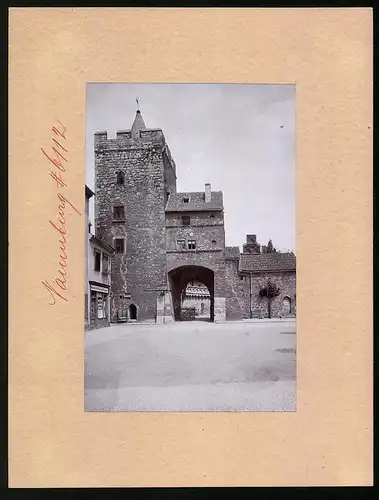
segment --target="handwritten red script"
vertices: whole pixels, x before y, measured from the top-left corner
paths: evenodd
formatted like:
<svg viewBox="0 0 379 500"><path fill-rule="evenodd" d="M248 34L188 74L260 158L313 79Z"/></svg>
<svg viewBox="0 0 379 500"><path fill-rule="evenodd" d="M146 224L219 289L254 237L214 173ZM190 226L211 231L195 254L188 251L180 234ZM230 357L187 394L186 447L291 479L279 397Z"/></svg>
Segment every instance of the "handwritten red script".
<svg viewBox="0 0 379 500"><path fill-rule="evenodd" d="M66 224L68 214L74 212L79 215L82 215L79 211L67 198L62 192L68 187L64 176L68 162L66 144L66 128L58 119L55 124L52 129L53 136L52 141L51 150L47 152L41 147L41 151L49 162L51 169L51 163L54 167L49 172L57 190L57 212L55 221L48 220L54 230L55 234L58 238L60 253L57 259L58 263L57 276L50 281L42 281L43 285L50 294L50 300L49 305L55 305L58 298L67 302L68 297L67 290L67 274L68 242L68 236Z"/></svg>

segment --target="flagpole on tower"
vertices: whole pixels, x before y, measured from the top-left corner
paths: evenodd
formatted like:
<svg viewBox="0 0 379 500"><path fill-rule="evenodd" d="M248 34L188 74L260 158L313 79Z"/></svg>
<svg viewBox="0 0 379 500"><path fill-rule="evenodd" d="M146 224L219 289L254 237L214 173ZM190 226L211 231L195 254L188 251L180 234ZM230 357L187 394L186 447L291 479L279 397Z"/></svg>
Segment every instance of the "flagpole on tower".
<svg viewBox="0 0 379 500"><path fill-rule="evenodd" d="M137 112L140 111L139 106L139 102L138 95L135 99L137 104Z"/></svg>

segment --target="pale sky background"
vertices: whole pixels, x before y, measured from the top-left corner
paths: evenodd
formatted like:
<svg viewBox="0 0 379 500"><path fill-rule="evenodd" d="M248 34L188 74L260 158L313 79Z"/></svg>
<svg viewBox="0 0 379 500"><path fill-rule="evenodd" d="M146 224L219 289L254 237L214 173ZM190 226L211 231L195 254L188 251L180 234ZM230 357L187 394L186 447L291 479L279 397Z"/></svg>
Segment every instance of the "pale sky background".
<svg viewBox="0 0 379 500"><path fill-rule="evenodd" d="M226 245L242 247L247 234L257 234L258 243L265 245L271 237L275 247L280 251L295 250L295 85L243 84L153 84L89 83L87 88L86 133L86 182L94 191L94 133L98 131L108 131L108 138L115 138L116 131L130 129L134 120L137 107L134 97L138 96L141 113L147 128L161 128L163 132L177 167L177 191L204 191L205 182L211 183L212 190L223 190L224 202ZM93 221L93 202L89 218Z"/></svg>

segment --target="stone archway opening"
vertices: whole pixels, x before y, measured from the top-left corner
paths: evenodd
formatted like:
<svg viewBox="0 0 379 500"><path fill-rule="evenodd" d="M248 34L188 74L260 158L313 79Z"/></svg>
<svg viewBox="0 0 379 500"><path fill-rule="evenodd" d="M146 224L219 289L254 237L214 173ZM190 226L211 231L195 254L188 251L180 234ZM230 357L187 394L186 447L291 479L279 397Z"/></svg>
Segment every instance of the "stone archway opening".
<svg viewBox="0 0 379 500"><path fill-rule="evenodd" d="M291 301L290 297L286 296L285 296L282 301L282 316L286 317L290 315L292 311L291 310Z"/></svg>
<svg viewBox="0 0 379 500"><path fill-rule="evenodd" d="M137 319L137 308L134 303L129 306L129 317L130 321L136 321Z"/></svg>
<svg viewBox="0 0 379 500"><path fill-rule="evenodd" d="M209 290L206 285L198 280L194 279L189 281L185 288L184 287L181 293L181 319L184 320L210 321L210 311L211 295Z"/></svg>
<svg viewBox="0 0 379 500"><path fill-rule="evenodd" d="M179 266L168 273L173 302L174 314L175 321L182 321L186 319L201 319L213 322L214 320L214 273L211 269L201 266ZM187 304L192 302L188 302L188 292L186 294L187 286L193 282L195 287L201 284L209 291L209 313L206 315L202 313L201 300L199 306L201 311L197 314L186 313L186 296L187 298ZM195 307L198 311L199 309Z"/></svg>

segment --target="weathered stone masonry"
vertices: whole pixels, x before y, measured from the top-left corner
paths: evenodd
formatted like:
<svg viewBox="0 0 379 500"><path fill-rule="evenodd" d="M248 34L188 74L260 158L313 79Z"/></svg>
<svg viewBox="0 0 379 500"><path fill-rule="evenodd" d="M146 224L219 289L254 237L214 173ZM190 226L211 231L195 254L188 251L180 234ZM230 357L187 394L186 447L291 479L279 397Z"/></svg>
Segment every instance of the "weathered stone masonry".
<svg viewBox="0 0 379 500"><path fill-rule="evenodd" d="M95 214L97 235L116 248L116 239L124 239L124 251L116 252L112 264L112 321L116 321L118 312L123 307L128 308L132 303L137 306L139 320L155 319L157 294L155 290L165 285L167 281L165 238L165 194L168 189L176 191L176 182L175 165L169 154L162 131L158 130L144 130L144 124L136 122L131 131L117 132L117 139L108 139L106 133L95 134ZM124 207L125 217L116 221L112 212L116 206ZM117 175L120 171L124 176L125 180L123 184L117 184Z"/></svg>
<svg viewBox="0 0 379 500"><path fill-rule="evenodd" d="M281 294L272 302L272 314L278 316L282 313L285 300L286 316L290 307L292 316L295 312L296 292L294 254L272 254L269 259L263 255L254 235L248 235L241 256L238 247L225 247L224 211L222 192L213 192L207 183L204 192L176 193L176 166L161 129L147 129L138 110L131 130L117 132L116 139L108 139L106 131L95 133L95 221L96 235L116 249L112 259L111 293L112 299L111 320L116 322L124 311L128 320L169 322L180 317L179 295L190 280L199 280L209 288L211 299L211 318L217 321L255 317L265 317L268 305L259 296L259 289L267 282L268 276L276 280L281 289Z"/></svg>

